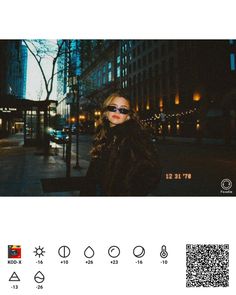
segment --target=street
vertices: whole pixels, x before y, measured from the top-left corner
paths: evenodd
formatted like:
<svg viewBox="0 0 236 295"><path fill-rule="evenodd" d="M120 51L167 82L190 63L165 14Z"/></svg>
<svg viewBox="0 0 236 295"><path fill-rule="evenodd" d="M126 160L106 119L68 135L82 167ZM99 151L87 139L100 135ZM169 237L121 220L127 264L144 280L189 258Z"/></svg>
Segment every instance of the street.
<svg viewBox="0 0 236 295"><path fill-rule="evenodd" d="M213 144L202 144L179 142L168 140L162 142L161 138L157 144L159 151L160 162L163 169L162 174L162 179L156 193L159 195L188 195L192 196L203 195L215 195L230 196L235 195L236 165L236 150L234 145L230 146ZM90 157L88 151L90 150L92 141L92 136L88 135L79 135L80 142L79 146L80 158L85 159L89 161ZM231 190L233 194L225 194L221 192L221 181L224 179L229 179L232 181L233 185ZM75 153L75 136L73 135L72 151Z"/></svg>
<svg viewBox="0 0 236 295"><path fill-rule="evenodd" d="M236 152L235 145L228 146L220 144L205 144L187 143L167 138L164 142L161 138L157 143L162 170L162 177L157 189L153 194L159 196L214 196L230 197L235 196L236 164ZM23 135L18 134L11 137L0 140L0 157L1 169L0 184L0 196L19 195L43 195L40 180L42 178L61 177L65 177L66 171L66 165L63 159L62 146L52 143L52 149L53 153L47 158L37 154L35 148L26 148L22 147L23 139ZM76 176L85 175L90 161L89 151L91 147L92 140L92 136L81 134L79 137L79 161L82 168L80 171L73 169L76 159L76 138L73 134L72 141L71 176ZM226 183L226 189L221 187L222 180L231 180L232 186L229 190L227 187L228 183ZM62 192L62 194L55 193L49 195L79 195L79 193L69 192L66 194Z"/></svg>

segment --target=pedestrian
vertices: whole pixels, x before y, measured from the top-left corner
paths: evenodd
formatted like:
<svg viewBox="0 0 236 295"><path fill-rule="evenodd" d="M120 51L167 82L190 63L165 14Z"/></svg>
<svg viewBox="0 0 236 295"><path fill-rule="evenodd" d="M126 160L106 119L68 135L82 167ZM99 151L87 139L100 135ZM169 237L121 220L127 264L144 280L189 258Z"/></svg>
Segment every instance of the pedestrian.
<svg viewBox="0 0 236 295"><path fill-rule="evenodd" d="M84 188L81 191L80 195L122 196L136 196L152 194L157 187L160 180L161 171L156 147L150 138L150 134L143 129L134 110L132 109L130 100L123 92L117 92L112 94L104 101L102 110L101 121L97 128L96 133L91 152L91 161L86 175Z"/></svg>

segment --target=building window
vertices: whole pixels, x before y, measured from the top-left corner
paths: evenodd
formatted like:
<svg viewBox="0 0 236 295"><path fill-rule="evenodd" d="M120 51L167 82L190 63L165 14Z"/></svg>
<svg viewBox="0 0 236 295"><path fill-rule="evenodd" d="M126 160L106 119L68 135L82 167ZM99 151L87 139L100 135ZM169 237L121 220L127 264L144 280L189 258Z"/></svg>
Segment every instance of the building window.
<svg viewBox="0 0 236 295"><path fill-rule="evenodd" d="M127 75L127 68L125 68L125 75Z"/></svg>
<svg viewBox="0 0 236 295"><path fill-rule="evenodd" d="M152 77L152 67L150 67L148 72L149 78L150 80Z"/></svg>
<svg viewBox="0 0 236 295"><path fill-rule="evenodd" d="M158 59L159 57L159 48L155 48L155 52L154 55L155 53L155 58Z"/></svg>
<svg viewBox="0 0 236 295"><path fill-rule="evenodd" d="M166 71L166 62L164 61L162 61L162 73L163 75Z"/></svg>
<svg viewBox="0 0 236 295"><path fill-rule="evenodd" d="M111 82L112 78L112 76L111 72L108 72L108 82Z"/></svg>
<svg viewBox="0 0 236 295"><path fill-rule="evenodd" d="M166 48L165 44L162 44L161 48L161 52L162 56L164 56L166 52Z"/></svg>
<svg viewBox="0 0 236 295"><path fill-rule="evenodd" d="M108 82L111 82L112 78L112 72L111 74L112 67L112 63L110 62L108 62Z"/></svg>
<svg viewBox="0 0 236 295"><path fill-rule="evenodd" d="M148 56L148 62L151 63L152 61L152 52L150 52Z"/></svg>
<svg viewBox="0 0 236 295"><path fill-rule="evenodd" d="M172 72L174 71L174 59L172 56L169 60L169 71Z"/></svg>
<svg viewBox="0 0 236 295"><path fill-rule="evenodd" d="M138 59L138 67L140 70L141 66L141 59Z"/></svg>
<svg viewBox="0 0 236 295"><path fill-rule="evenodd" d="M101 80L100 82L101 76L101 74L100 69L97 73L97 85L100 86Z"/></svg>
<svg viewBox="0 0 236 295"><path fill-rule="evenodd" d="M117 77L120 77L120 66L118 66L117 69Z"/></svg>
<svg viewBox="0 0 236 295"><path fill-rule="evenodd" d="M143 59L143 66L146 66L146 56L144 56Z"/></svg>
<svg viewBox="0 0 236 295"><path fill-rule="evenodd" d="M141 48L140 44L137 48L137 55L140 55L141 50L140 46Z"/></svg>
<svg viewBox="0 0 236 295"><path fill-rule="evenodd" d="M144 40L142 46L143 47L143 51L145 51L146 47L146 42Z"/></svg>
<svg viewBox="0 0 236 295"><path fill-rule="evenodd" d="M235 55L236 54L232 53L230 55L230 69L231 71L235 71L236 67L235 62Z"/></svg>
<svg viewBox="0 0 236 295"><path fill-rule="evenodd" d="M104 65L103 68L103 74L107 73L106 72L106 65Z"/></svg>
<svg viewBox="0 0 236 295"><path fill-rule="evenodd" d="M120 64L120 56L117 56L117 64Z"/></svg>

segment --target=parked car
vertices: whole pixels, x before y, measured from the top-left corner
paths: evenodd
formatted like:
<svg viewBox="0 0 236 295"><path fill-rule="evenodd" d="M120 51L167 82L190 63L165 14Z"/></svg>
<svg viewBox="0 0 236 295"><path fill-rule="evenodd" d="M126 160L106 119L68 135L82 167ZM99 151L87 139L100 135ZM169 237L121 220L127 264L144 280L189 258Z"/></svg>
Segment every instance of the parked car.
<svg viewBox="0 0 236 295"><path fill-rule="evenodd" d="M57 143L64 143L68 142L69 138L68 134L65 132L61 130L54 130L53 137L52 135L52 140Z"/></svg>
<svg viewBox="0 0 236 295"><path fill-rule="evenodd" d="M53 139L54 134L55 130L53 128L49 127L47 131L48 135L49 135L50 139Z"/></svg>

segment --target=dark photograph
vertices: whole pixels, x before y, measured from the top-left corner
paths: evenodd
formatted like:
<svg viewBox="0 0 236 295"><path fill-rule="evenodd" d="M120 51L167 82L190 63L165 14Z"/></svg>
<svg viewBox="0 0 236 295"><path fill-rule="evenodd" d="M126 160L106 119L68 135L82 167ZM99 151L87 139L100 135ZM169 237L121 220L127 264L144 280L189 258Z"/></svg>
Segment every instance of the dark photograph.
<svg viewBox="0 0 236 295"><path fill-rule="evenodd" d="M169 40L165 39L141 40L64 39L56 40L43 39L5 40L1 39L0 45L0 197L18 196L67 197L100 196L104 197L129 196L154 197L177 196L208 196L231 197L236 195L235 185L236 177L236 40Z"/></svg>

